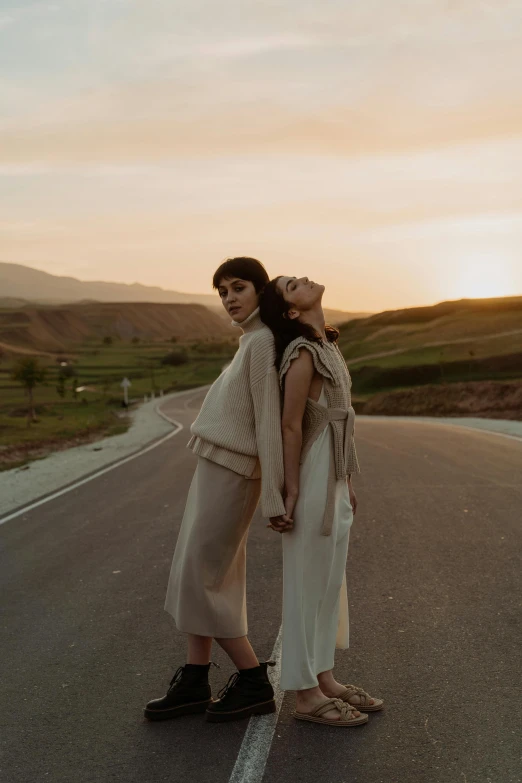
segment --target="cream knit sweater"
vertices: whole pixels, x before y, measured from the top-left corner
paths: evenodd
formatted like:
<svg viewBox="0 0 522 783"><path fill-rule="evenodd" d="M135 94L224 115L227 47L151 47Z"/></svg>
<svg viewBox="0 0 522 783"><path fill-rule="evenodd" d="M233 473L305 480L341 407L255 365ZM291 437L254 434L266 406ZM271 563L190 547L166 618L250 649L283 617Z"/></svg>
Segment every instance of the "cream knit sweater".
<svg viewBox="0 0 522 783"><path fill-rule="evenodd" d="M192 437L187 445L198 455L204 457L249 478L261 478L261 508L263 516L270 517L285 514L285 508L282 495L284 483L284 471L281 426L281 402L278 375L274 362L275 354L272 332L261 322L258 308L241 324L233 323L243 330L238 349L231 363L221 374L208 391L199 414L191 428Z"/></svg>

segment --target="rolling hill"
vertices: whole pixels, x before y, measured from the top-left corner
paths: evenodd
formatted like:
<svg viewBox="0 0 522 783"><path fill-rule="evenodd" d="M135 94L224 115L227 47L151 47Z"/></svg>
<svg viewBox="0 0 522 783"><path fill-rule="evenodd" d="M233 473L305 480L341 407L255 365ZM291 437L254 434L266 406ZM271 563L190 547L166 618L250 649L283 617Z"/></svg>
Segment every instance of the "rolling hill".
<svg viewBox="0 0 522 783"><path fill-rule="evenodd" d="M51 353L71 349L92 340L99 340L108 336L128 341L134 337L150 341L168 340L175 336L179 341L192 340L225 340L237 338L239 332L203 305L193 304L121 303L102 303L96 302L58 306L43 306L27 305L23 308L0 310L0 347L7 353L47 352Z"/></svg>
<svg viewBox="0 0 522 783"><path fill-rule="evenodd" d="M391 415L471 415L498 418L522 419L522 401L520 380L522 376L522 297L448 301L432 306L389 311L342 325L339 344L349 365L353 383L354 405L358 413Z"/></svg>
<svg viewBox="0 0 522 783"><path fill-rule="evenodd" d="M466 299L443 302L432 306L411 308L384 312L365 318L353 320L341 326L340 346L351 368L369 364L384 367L415 365L424 362L439 362L442 354L444 361L470 358L470 350L473 355L494 356L522 350L522 296L485 299Z"/></svg>

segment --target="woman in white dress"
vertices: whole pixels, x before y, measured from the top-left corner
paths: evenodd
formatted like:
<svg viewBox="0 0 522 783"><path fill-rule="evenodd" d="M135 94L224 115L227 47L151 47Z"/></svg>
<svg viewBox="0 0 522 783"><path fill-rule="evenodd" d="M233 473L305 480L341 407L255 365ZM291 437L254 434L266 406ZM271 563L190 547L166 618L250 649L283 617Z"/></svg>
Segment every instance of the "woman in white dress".
<svg viewBox="0 0 522 783"><path fill-rule="evenodd" d="M337 726L360 725L368 721L367 712L381 710L384 701L372 697L359 686L340 684L333 675L335 648L346 649L349 645L348 604L345 572L350 528L358 505L350 477L359 470L353 435L354 417L350 394L351 380L343 357L337 345L338 330L326 325L321 303L325 287L305 278L282 276L270 281L260 300L260 316L274 334L277 366L284 395L282 423L285 479L285 514L270 519L270 527L283 534L284 581L281 689L296 691L295 718Z"/></svg>

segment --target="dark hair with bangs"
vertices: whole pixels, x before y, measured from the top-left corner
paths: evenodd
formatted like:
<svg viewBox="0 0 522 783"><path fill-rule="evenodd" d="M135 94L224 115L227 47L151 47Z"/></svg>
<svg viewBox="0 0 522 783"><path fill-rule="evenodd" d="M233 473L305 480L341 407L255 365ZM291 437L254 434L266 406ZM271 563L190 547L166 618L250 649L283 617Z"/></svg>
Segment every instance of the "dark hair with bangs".
<svg viewBox="0 0 522 783"><path fill-rule="evenodd" d="M218 289L223 279L238 278L243 280L252 282L258 295L269 281L269 277L263 264L256 259L248 257L234 257L226 260L221 264L214 274L212 283L214 289Z"/></svg>
<svg viewBox="0 0 522 783"><path fill-rule="evenodd" d="M322 344L322 336L316 331L312 325L288 318L287 314L291 307L277 287L278 282L282 276L278 276L269 282L265 287L260 298L260 318L271 330L274 336L276 355L276 367L279 369L284 352L287 347L292 341L301 336L310 341ZM327 324L324 328L328 342L336 342L339 336L339 330Z"/></svg>

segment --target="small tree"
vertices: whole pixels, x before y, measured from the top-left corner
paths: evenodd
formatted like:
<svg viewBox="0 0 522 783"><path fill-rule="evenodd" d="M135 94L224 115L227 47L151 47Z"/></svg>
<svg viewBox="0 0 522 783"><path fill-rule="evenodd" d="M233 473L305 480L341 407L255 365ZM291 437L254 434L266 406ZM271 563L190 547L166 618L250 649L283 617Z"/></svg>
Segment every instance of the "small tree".
<svg viewBox="0 0 522 783"><path fill-rule="evenodd" d="M12 378L23 386L29 397L28 425L35 419L34 406L34 390L37 385L42 383L46 380L47 371L45 367L41 366L37 358L33 357L28 357L18 360L13 369Z"/></svg>
<svg viewBox="0 0 522 783"><path fill-rule="evenodd" d="M189 358L187 352L182 349L178 349L180 350L170 352L161 359L161 364L169 366L179 366L188 362Z"/></svg>
<svg viewBox="0 0 522 783"><path fill-rule="evenodd" d="M106 345L112 345L113 340L111 336L105 336L103 339L103 344Z"/></svg>
<svg viewBox="0 0 522 783"><path fill-rule="evenodd" d="M63 399L66 393L66 387L65 383L66 379L64 373L59 373L56 388L58 395Z"/></svg>
<svg viewBox="0 0 522 783"><path fill-rule="evenodd" d="M58 395L63 399L66 393L66 380L69 378L74 377L75 373L75 368L69 364L65 361L61 361L59 370L58 374L58 378L56 388Z"/></svg>
<svg viewBox="0 0 522 783"><path fill-rule="evenodd" d="M131 341L132 343L136 345L140 343L140 338L136 336L134 336Z"/></svg>

